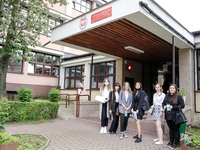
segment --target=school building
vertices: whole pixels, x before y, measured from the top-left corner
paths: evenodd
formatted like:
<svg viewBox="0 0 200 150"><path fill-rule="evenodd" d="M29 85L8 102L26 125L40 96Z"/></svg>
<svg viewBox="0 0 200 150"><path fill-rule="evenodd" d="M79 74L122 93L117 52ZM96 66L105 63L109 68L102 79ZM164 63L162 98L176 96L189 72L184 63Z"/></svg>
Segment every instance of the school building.
<svg viewBox="0 0 200 150"><path fill-rule="evenodd" d="M52 87L58 87L62 94L75 94L81 83L83 84L82 94L92 94L88 102L86 97L81 99L81 104L85 104L80 109L80 116L84 117L95 109L99 108L94 100L95 96L99 94L99 90L105 77L108 77L112 85L117 81L122 85L127 80L133 89L135 82L140 81L149 97L150 103L152 103L153 89L154 80L157 80L162 86L165 93L170 83L176 83L180 89L184 89L187 95L186 98L184 112L186 114L189 124L196 125L200 118L200 37L200 31L190 32L158 4L153 0L114 0L109 2L104 0L93 1L85 0L69 0L68 5L57 8L56 13L60 12L63 16L62 24L55 26L49 38L43 37L42 43L46 43L50 40L52 41L44 47L40 47L32 48L35 58L31 64L24 62L20 73L8 72L7 79L7 92L16 91L21 85L25 85L34 89L37 96L46 96ZM12 65L12 70L16 67Z"/></svg>

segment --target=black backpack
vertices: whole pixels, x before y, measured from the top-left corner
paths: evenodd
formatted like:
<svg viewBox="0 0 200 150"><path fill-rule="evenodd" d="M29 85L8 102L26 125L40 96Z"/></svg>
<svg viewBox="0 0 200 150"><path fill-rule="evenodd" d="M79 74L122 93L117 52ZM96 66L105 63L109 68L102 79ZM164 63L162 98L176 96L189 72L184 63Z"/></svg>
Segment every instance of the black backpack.
<svg viewBox="0 0 200 150"><path fill-rule="evenodd" d="M142 109L145 111L149 110L150 108L149 101L148 100L148 96L146 95L142 105Z"/></svg>

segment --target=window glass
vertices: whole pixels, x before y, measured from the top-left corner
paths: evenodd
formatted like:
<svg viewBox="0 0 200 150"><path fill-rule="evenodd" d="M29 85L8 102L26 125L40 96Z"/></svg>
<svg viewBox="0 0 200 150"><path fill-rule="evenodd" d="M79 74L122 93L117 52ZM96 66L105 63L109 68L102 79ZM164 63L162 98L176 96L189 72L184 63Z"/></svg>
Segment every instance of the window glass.
<svg viewBox="0 0 200 150"><path fill-rule="evenodd" d="M97 80L96 82L96 77L92 77L92 88L96 88Z"/></svg>
<svg viewBox="0 0 200 150"><path fill-rule="evenodd" d="M37 63L36 68L36 74L43 74L43 65L38 65Z"/></svg>
<svg viewBox="0 0 200 150"><path fill-rule="evenodd" d="M198 50L198 67L200 67L200 50Z"/></svg>
<svg viewBox="0 0 200 150"><path fill-rule="evenodd" d="M58 76L59 68L60 67L53 67L52 72L53 77L54 76Z"/></svg>
<svg viewBox="0 0 200 150"><path fill-rule="evenodd" d="M100 75L101 74L105 74L105 63L100 63L98 67L98 74Z"/></svg>
<svg viewBox="0 0 200 150"><path fill-rule="evenodd" d="M17 60L15 61L14 62L14 70L12 71L18 72L22 72L22 60Z"/></svg>
<svg viewBox="0 0 200 150"><path fill-rule="evenodd" d="M10 59L8 63L8 71L12 71L12 60Z"/></svg>
<svg viewBox="0 0 200 150"><path fill-rule="evenodd" d="M70 76L73 77L75 76L75 67L71 67L71 71Z"/></svg>
<svg viewBox="0 0 200 150"><path fill-rule="evenodd" d="M86 6L86 0L82 0L82 6Z"/></svg>
<svg viewBox="0 0 200 150"><path fill-rule="evenodd" d="M76 3L75 8L76 10L80 11L80 5Z"/></svg>
<svg viewBox="0 0 200 150"><path fill-rule="evenodd" d="M65 88L69 88L69 79L65 79Z"/></svg>
<svg viewBox="0 0 200 150"><path fill-rule="evenodd" d="M51 75L51 66L45 66L44 73L44 74L49 75Z"/></svg>
<svg viewBox="0 0 200 150"><path fill-rule="evenodd" d="M86 7L81 6L83 7L81 7L81 12L85 13L86 11Z"/></svg>
<svg viewBox="0 0 200 150"><path fill-rule="evenodd" d="M91 9L89 8L91 8L91 4L92 4L89 0L87 3L87 8Z"/></svg>
<svg viewBox="0 0 200 150"><path fill-rule="evenodd" d="M52 56L50 55L45 55L45 63L47 64L51 64L52 58Z"/></svg>
<svg viewBox="0 0 200 150"><path fill-rule="evenodd" d="M109 80L112 88L113 86L113 76L109 76L107 77Z"/></svg>
<svg viewBox="0 0 200 150"><path fill-rule="evenodd" d="M113 72L114 62L111 62L107 63L106 69L106 73L109 74L113 74Z"/></svg>
<svg viewBox="0 0 200 150"><path fill-rule="evenodd" d="M82 76L84 76L84 72L85 66L82 66Z"/></svg>
<svg viewBox="0 0 200 150"><path fill-rule="evenodd" d="M70 79L70 88L74 88L74 79Z"/></svg>
<svg viewBox="0 0 200 150"><path fill-rule="evenodd" d="M67 68L65 70L65 77L69 77L69 70L71 69Z"/></svg>
<svg viewBox="0 0 200 150"><path fill-rule="evenodd" d="M28 73L34 73L35 67L34 63L29 63L28 66Z"/></svg>
<svg viewBox="0 0 200 150"><path fill-rule="evenodd" d="M97 73L97 64L93 64L92 71L92 75L96 75Z"/></svg>
<svg viewBox="0 0 200 150"><path fill-rule="evenodd" d="M76 67L76 76L81 76L81 66L77 66L79 67Z"/></svg>
<svg viewBox="0 0 200 150"><path fill-rule="evenodd" d="M84 87L84 78L82 78L82 82L81 82Z"/></svg>
<svg viewBox="0 0 200 150"><path fill-rule="evenodd" d="M29 56L29 61L35 61L35 54L36 56L35 52L29 52L30 58Z"/></svg>
<svg viewBox="0 0 200 150"><path fill-rule="evenodd" d="M102 85L104 80L104 77L98 77L98 88L101 88Z"/></svg>
<svg viewBox="0 0 200 150"><path fill-rule="evenodd" d="M37 53L37 62L43 63L44 58L44 54Z"/></svg>
<svg viewBox="0 0 200 150"><path fill-rule="evenodd" d="M59 65L60 61L59 57L53 56L53 65Z"/></svg>
<svg viewBox="0 0 200 150"><path fill-rule="evenodd" d="M80 86L80 78L76 78L76 88L79 88Z"/></svg>
<svg viewBox="0 0 200 150"><path fill-rule="evenodd" d="M77 3L81 3L81 0L76 0Z"/></svg>

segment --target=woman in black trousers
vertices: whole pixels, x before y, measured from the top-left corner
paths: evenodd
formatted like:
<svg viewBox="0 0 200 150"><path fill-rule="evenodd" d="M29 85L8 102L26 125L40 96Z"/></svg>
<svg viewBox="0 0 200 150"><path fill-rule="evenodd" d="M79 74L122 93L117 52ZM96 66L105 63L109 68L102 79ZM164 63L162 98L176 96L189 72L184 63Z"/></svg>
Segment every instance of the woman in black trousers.
<svg viewBox="0 0 200 150"><path fill-rule="evenodd" d="M113 134L112 133L116 135L118 133L116 133L118 126L119 119L119 115L116 115L116 110L118 109L119 103L119 96L121 88L120 84L117 81L115 84L115 90L110 92L109 97L109 113L113 115L113 120L110 127L109 131L109 135Z"/></svg>
<svg viewBox="0 0 200 150"><path fill-rule="evenodd" d="M144 110L142 109L142 105L146 95L145 91L144 91L141 83L140 82L136 82L133 93L133 97L132 108L131 110L133 114L135 113L137 117L136 119L135 117L136 128L137 126L137 133L139 133L132 138L136 138L135 143L138 143L142 141L141 127L140 123L142 119L144 114Z"/></svg>
<svg viewBox="0 0 200 150"><path fill-rule="evenodd" d="M176 120L176 113L179 112L179 109L183 109L185 106L184 101L182 96L178 94L178 89L176 85L177 84L171 84L169 88L169 94L167 94L162 104L162 106L165 110L165 118L170 131L170 141L166 146L172 149L178 148L177 147L180 137L180 131L179 133L180 124L177 125L175 124Z"/></svg>

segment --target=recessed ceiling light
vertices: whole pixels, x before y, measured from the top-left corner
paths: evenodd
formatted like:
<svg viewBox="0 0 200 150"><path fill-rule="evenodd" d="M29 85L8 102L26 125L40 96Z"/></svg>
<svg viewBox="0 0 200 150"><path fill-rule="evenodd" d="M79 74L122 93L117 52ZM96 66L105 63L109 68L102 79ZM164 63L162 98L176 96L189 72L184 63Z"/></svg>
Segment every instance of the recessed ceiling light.
<svg viewBox="0 0 200 150"><path fill-rule="evenodd" d="M134 47L130 46L128 46L124 47L124 48L130 51L134 52L138 54L144 53L144 51Z"/></svg>

